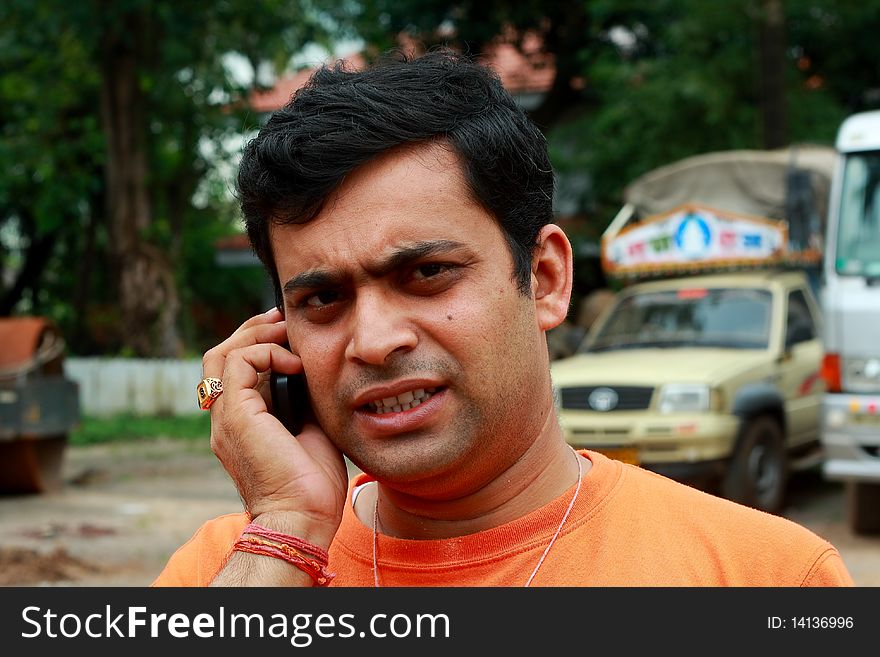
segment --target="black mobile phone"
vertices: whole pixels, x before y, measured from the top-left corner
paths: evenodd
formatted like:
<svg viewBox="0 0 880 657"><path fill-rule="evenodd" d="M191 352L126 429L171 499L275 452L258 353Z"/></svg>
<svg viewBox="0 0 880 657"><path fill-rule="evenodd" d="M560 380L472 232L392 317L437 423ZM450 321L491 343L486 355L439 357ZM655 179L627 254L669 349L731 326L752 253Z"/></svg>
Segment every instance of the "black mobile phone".
<svg viewBox="0 0 880 657"><path fill-rule="evenodd" d="M270 372L270 387L273 413L294 436L302 431L306 412L309 407L309 397L304 375L300 374L294 375L288 375Z"/></svg>

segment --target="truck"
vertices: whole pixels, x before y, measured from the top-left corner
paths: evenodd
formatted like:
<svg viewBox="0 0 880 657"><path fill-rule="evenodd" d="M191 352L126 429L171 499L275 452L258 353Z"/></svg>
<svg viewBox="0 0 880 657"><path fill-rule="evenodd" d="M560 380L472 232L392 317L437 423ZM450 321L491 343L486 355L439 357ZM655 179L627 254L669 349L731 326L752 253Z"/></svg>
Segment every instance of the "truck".
<svg viewBox="0 0 880 657"><path fill-rule="evenodd" d="M826 257L820 298L826 320L824 340L823 376L827 389L822 406L822 441L826 455L822 471L828 480L845 482L848 524L855 534L880 532L880 341L877 336L880 329L880 110L851 115L839 127L835 146L838 155L826 228Z"/></svg>
<svg viewBox="0 0 880 657"><path fill-rule="evenodd" d="M832 147L801 146L773 151L728 151L696 155L644 174L624 189L624 205L603 234L601 247L604 273L620 287L615 299L590 328L576 355L550 363L559 418L567 443L631 463L770 513L782 511L791 472L820 465L823 457L819 427L824 384L821 377L823 321L816 295L823 252L822 238L835 156Z"/></svg>
<svg viewBox="0 0 880 657"><path fill-rule="evenodd" d="M70 434L80 423L79 389L77 383L69 379L64 371L65 342L59 328L45 317L33 316L0 317L0 431L0 494L16 494L45 493L59 490L63 484L62 473L63 459Z"/></svg>

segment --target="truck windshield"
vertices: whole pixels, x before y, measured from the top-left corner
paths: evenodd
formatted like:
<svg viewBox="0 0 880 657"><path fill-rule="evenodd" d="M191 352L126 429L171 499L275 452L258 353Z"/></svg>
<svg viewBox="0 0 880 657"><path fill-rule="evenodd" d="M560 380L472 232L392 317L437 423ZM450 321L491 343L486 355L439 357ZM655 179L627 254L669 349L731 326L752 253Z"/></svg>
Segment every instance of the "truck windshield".
<svg viewBox="0 0 880 657"><path fill-rule="evenodd" d="M844 168L837 234L836 270L839 274L872 277L880 276L880 152L875 151L847 155Z"/></svg>
<svg viewBox="0 0 880 657"><path fill-rule="evenodd" d="M693 289L638 293L623 297L594 338L585 342L580 351L591 352L639 348L717 347L737 349L766 349L769 341L772 303L771 294L768 290L743 288Z"/></svg>

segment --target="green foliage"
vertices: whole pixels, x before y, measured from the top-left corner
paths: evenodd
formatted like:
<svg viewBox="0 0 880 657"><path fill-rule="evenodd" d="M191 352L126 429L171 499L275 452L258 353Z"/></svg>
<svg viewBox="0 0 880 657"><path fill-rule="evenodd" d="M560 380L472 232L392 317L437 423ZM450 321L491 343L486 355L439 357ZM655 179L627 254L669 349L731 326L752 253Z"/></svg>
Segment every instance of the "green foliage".
<svg viewBox="0 0 880 657"><path fill-rule="evenodd" d="M876 0L786 0L786 21L790 54L800 82L817 85L821 96L838 105L840 115L880 107L880 44L877 37L880 32L880 3ZM798 103L792 102L789 109L800 109Z"/></svg>
<svg viewBox="0 0 880 657"><path fill-rule="evenodd" d="M607 222L620 204L622 187L639 175L658 166L703 151L759 147L760 139L756 93L757 85L752 42L753 24L741 1L721 0L713 3L689 2L668 3L652 18L653 32L643 30L641 21L619 26L635 43L606 50L586 67L595 101L592 107L572 122L563 132L578 131L588 148L585 165L593 175L597 209Z"/></svg>
<svg viewBox="0 0 880 657"><path fill-rule="evenodd" d="M584 82L583 91L546 123L554 163L562 173L574 171L588 172L592 178L591 198L584 198L584 210L600 214L605 221L618 205L623 187L635 177L658 166L692 154L713 150L762 147L760 28L768 3L761 0L654 0L583 0L572 2L474 2L467 0L364 0L364 32L377 44L390 44L389 36L403 30L427 45L447 43L466 49L483 48L506 28L539 33L563 75L570 74L573 61ZM877 103L877 81L880 77L880 3L831 0L779 0L785 23L785 86L789 139L794 142L830 143L841 119L848 113Z"/></svg>
<svg viewBox="0 0 880 657"><path fill-rule="evenodd" d="M48 315L60 324L74 354L122 352L105 187L107 144L102 104L108 91L106 47L114 38L129 46L138 42L137 86L142 97L137 124L144 136L151 218L142 238L172 260L182 306L179 322L189 354L198 354L247 315L264 309L262 270L224 269L214 262L215 240L239 232L237 208L229 190L242 137L262 122L245 103L252 88L270 82L257 72L281 68L308 42L326 45L353 35L351 18L373 54L394 46L402 30L427 46L447 44L478 55L500 34L519 47L526 32L540 35L544 51L553 55L559 80L533 115L546 132L561 184L573 185L579 212L591 221L574 239L585 244L597 239L620 205L624 185L653 168L698 152L762 146L760 27L770 0L522 0L215 0L199 3L153 0L105 2L7 0L0 4L0 275L0 312L31 312ZM789 142L830 143L845 114L880 105L880 1L778 0L785 16L784 81L786 129ZM251 78L234 75L229 63L233 55Z"/></svg>
<svg viewBox="0 0 880 657"><path fill-rule="evenodd" d="M0 127L0 223L16 219L27 240L37 240L53 232L70 233L70 224L83 215L81 201L101 187L94 174L103 159L103 142L94 108L97 103L98 74L90 65L88 47L66 26L54 18L54 8L47 3L4 3L0 8ZM42 30L27 30L24 23L40 23Z"/></svg>
<svg viewBox="0 0 880 657"><path fill-rule="evenodd" d="M618 4L615 15L617 38L582 59L589 99L572 118L550 130L549 139L555 165L562 171L580 170L590 175L592 195L586 204L601 232L619 208L625 186L640 174L693 154L721 150L763 147L760 44L760 29L766 2L733 0L667 0L656 3L629 3L640 7L638 12L628 12L617 2L587 3L594 13ZM832 144L838 125L849 112L868 107L877 87L880 46L872 35L880 28L880 3L842 3L831 0L794 0L780 3L785 12L785 108L788 142Z"/></svg>
<svg viewBox="0 0 880 657"><path fill-rule="evenodd" d="M329 45L343 30L354 5L327 0L214 0L200 4L167 0L121 0L117 2L80 2L12 0L0 4L0 201L0 312L45 314L60 324L73 353L119 353L124 343L120 320L106 190L108 96L117 92L108 71L109 44L132 51L140 100L124 109L135 118L128 124L144 136L146 168L143 178L129 185L145 184L149 190L150 222L140 238L162 251L173 263L183 310L179 319L192 353L222 337L214 333L217 321L204 319L204 305L236 313L262 306L262 273L256 268L246 272L222 269L214 263L214 240L239 232L235 203L228 188L242 134L261 121L247 106L247 94L268 79L256 73L284 67L291 56L309 43ZM232 56L241 64L238 72L230 67Z"/></svg>
<svg viewBox="0 0 880 657"><path fill-rule="evenodd" d="M86 416L77 429L71 432L70 441L71 445L80 445L126 441L136 439L156 439L165 438L200 441L204 441L206 446L210 437L210 415L206 413L172 417L121 415L104 418Z"/></svg>

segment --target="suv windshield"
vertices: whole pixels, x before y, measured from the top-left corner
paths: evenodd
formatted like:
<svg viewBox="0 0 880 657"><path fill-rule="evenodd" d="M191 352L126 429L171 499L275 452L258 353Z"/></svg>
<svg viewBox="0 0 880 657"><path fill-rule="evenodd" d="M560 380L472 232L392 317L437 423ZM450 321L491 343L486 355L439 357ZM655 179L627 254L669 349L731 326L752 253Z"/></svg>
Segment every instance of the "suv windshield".
<svg viewBox="0 0 880 657"><path fill-rule="evenodd" d="M618 349L691 347L695 346L743 349L763 349L768 347L771 316L771 294L768 290L741 288L717 289L694 288L657 292L636 293L621 299L594 339L586 341L580 351L594 352Z"/></svg>
<svg viewBox="0 0 880 657"><path fill-rule="evenodd" d="M880 152L875 151L848 155L846 159L839 211L839 222L837 240L836 269L839 274L875 277L880 275Z"/></svg>

